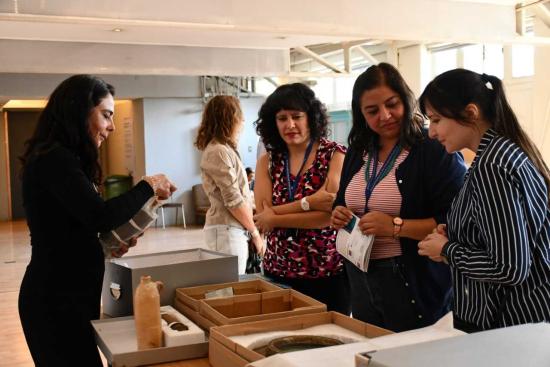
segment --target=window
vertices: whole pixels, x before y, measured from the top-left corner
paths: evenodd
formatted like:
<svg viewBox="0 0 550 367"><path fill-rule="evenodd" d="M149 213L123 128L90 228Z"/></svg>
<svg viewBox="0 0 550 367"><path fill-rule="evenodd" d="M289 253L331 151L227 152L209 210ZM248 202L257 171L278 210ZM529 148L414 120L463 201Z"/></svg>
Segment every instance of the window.
<svg viewBox="0 0 550 367"><path fill-rule="evenodd" d="M455 68L460 67L479 73L484 73L494 75L501 79L504 77L504 57L502 45L482 44L474 44L472 45L458 45L453 48L442 50L434 50L432 53L433 77L434 77L444 72Z"/></svg>
<svg viewBox="0 0 550 367"><path fill-rule="evenodd" d="M475 45L470 45L462 47L463 57L463 68L480 73L484 73L484 46L480 44Z"/></svg>
<svg viewBox="0 0 550 367"><path fill-rule="evenodd" d="M487 74L493 75L497 77L502 80L504 76L504 57L502 45L497 45L493 44L491 45L484 45L484 72Z"/></svg>
<svg viewBox="0 0 550 367"><path fill-rule="evenodd" d="M525 77L534 75L534 46L530 45L516 45L512 47L512 77L517 78L521 77Z"/></svg>
<svg viewBox="0 0 550 367"><path fill-rule="evenodd" d="M457 49L449 49L447 50L439 51L432 54L433 75L436 76L446 71L451 70L457 68Z"/></svg>

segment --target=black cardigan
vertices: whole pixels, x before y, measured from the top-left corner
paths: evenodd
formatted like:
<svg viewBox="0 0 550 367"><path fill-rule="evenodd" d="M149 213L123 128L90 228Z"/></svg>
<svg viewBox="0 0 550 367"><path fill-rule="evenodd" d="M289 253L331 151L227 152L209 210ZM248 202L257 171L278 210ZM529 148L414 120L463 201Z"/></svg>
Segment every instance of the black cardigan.
<svg viewBox="0 0 550 367"><path fill-rule="evenodd" d="M405 219L435 218L437 223L445 223L447 212L455 195L463 184L465 171L465 166L461 153L448 154L440 143L425 136L423 140L412 146L407 157L396 170L396 179L402 198L400 216ZM442 263L433 262L429 258L418 255L418 241L407 238L400 238L401 243L406 279L419 311L426 325L432 324L450 310L452 297L450 272L448 266ZM352 178L364 164L363 156L364 152L349 148L344 160L339 189L334 205L346 206L345 199L345 191Z"/></svg>

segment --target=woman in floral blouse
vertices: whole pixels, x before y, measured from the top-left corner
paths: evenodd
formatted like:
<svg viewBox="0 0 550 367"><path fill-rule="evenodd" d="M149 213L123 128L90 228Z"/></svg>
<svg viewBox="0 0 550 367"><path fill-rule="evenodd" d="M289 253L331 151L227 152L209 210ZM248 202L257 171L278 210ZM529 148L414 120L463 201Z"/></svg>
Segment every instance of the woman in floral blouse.
<svg viewBox="0 0 550 367"><path fill-rule="evenodd" d="M257 226L266 236L267 247L263 264L265 274L278 282L285 284L326 304L329 310L335 310L346 314L350 313L349 289L343 266L343 260L336 250L335 242L336 232L330 226L332 204L339 185L339 180L346 148L341 145L326 139L328 120L325 107L315 96L313 91L304 84L297 83L281 86L271 94L261 108L257 122L257 131L268 152L258 159L256 171L255 194L257 214L254 218Z"/></svg>

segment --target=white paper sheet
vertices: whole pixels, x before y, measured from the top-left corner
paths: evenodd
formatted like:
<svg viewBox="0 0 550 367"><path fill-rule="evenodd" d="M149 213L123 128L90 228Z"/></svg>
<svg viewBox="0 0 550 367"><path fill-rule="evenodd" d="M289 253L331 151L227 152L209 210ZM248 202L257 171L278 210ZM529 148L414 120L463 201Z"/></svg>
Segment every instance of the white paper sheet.
<svg viewBox="0 0 550 367"><path fill-rule="evenodd" d="M339 253L365 273L368 269L368 268L372 246L374 239L374 235L364 235L359 228L359 217L354 215L349 223L338 231L336 241L336 248Z"/></svg>

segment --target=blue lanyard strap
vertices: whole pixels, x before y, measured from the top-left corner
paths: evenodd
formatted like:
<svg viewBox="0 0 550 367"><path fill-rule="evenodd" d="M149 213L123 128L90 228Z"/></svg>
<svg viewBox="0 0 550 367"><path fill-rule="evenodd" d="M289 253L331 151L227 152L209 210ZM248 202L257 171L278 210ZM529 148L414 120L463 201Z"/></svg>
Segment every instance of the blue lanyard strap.
<svg viewBox="0 0 550 367"><path fill-rule="evenodd" d="M379 153L377 149L372 153L373 154L369 153L365 170L365 178L366 182L365 195L366 200L365 203L365 213L368 212L368 202L376 185L382 181L393 168L395 162L401 151L402 150L398 142L392 149L392 150L384 162L379 172L377 174L378 158ZM372 175L370 174L371 168L371 161L372 163Z"/></svg>
<svg viewBox="0 0 550 367"><path fill-rule="evenodd" d="M289 156L288 152L284 152L284 166L287 180L289 200L290 202L294 201L294 196L296 192L298 184L301 178L301 172L303 169L312 150L314 142L312 138L307 146L302 164L294 180L291 180L290 175L290 167Z"/></svg>

